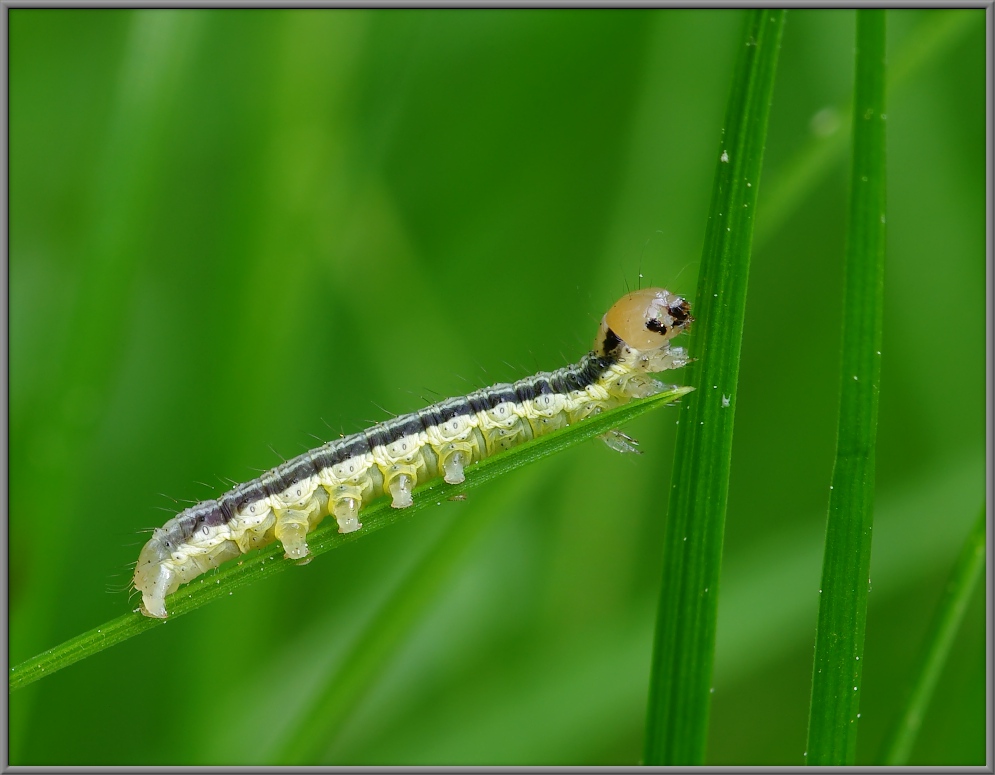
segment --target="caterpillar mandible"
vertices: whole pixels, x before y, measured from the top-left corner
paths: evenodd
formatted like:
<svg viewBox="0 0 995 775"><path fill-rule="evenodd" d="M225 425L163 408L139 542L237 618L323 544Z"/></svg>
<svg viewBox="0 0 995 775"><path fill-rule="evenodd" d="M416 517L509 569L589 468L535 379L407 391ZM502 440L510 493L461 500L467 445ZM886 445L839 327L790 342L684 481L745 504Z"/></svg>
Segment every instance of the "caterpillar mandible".
<svg viewBox="0 0 995 775"><path fill-rule="evenodd" d="M593 349L577 363L551 372L541 372L511 384L501 383L375 425L368 430L337 439L286 462L254 480L237 486L217 499L207 500L185 510L155 530L139 555L132 584L142 597L141 610L147 617L166 618L165 598L180 586L228 560L279 539L288 558L301 559L309 554L306 537L328 514L334 515L342 534L362 528L359 517L362 505L388 494L395 509L412 505L412 489L419 483L440 476L453 485L464 481L464 468L470 464L610 408L671 388L647 375L684 366L691 360L683 348L670 346L673 338L688 329L693 320L687 300L662 288L647 288L627 293L603 316ZM634 452L634 442L619 432L602 437L613 449Z"/></svg>

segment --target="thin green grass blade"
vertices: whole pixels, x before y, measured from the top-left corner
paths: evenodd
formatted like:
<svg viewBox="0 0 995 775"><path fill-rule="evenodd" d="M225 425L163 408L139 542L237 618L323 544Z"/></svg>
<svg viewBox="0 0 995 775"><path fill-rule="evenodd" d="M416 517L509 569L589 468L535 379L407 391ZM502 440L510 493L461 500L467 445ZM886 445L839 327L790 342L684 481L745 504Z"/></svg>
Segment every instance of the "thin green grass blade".
<svg viewBox="0 0 995 775"><path fill-rule="evenodd" d="M913 687L885 746L882 764L892 766L907 765L911 750L916 741L921 723L943 670L973 591L985 567L987 513L984 504L957 560L945 593L936 612L925 641L924 649L914 675Z"/></svg>
<svg viewBox="0 0 995 775"><path fill-rule="evenodd" d="M672 403L693 389L688 387L676 387L651 397L631 402L487 459L467 468L465 481L459 485L451 485L438 478L414 490L414 505L402 510L392 509L388 500L381 500L363 513L363 531L346 534L339 534L333 519L309 535L310 559L407 518L440 501L470 490L514 470L602 434L651 410ZM167 598L168 620L153 619L136 612L126 614L11 668L8 691L12 692L133 636L164 624L221 597L228 596L241 587L282 571L296 563L283 557L283 547L278 543L226 563L215 573L202 576Z"/></svg>
<svg viewBox="0 0 995 775"><path fill-rule="evenodd" d="M744 27L743 48L733 76L723 136L719 152L694 314L698 322L690 337L690 354L699 360L690 367L688 381L697 388L683 407L677 438L675 466L664 545L663 574L650 687L644 762L649 765L700 764L704 757L709 710L719 576L732 444L732 437L755 206L759 184L768 117L785 14L783 10L750 10Z"/></svg>
<svg viewBox="0 0 995 775"><path fill-rule="evenodd" d="M857 44L849 223L845 254L840 409L835 463L832 477L815 654L806 761L813 765L846 765L854 763L866 617L873 511L875 450L880 378L885 238L885 10L857 10Z"/></svg>

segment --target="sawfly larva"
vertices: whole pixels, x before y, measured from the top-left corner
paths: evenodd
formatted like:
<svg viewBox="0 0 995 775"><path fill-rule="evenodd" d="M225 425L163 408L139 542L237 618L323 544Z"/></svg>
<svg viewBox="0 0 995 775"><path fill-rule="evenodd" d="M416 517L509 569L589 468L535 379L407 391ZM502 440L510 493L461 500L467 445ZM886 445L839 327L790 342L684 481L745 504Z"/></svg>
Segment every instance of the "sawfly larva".
<svg viewBox="0 0 995 775"><path fill-rule="evenodd" d="M395 508L411 506L413 487L440 474L448 484L462 483L466 465L611 408L670 388L647 375L684 366L690 360L683 348L670 346L670 342L693 322L688 301L664 289L652 288L631 292L615 303L603 317L593 350L574 365L476 391L378 424L365 431L337 439L286 462L254 480L239 485L217 499L208 500L186 509L157 529L141 551L132 583L141 594L144 615L166 618L165 598L181 585L233 558L279 539L288 558L301 559L310 554L305 536L332 513L342 534L358 530L361 506L386 494ZM634 451L634 441L617 431L603 437L613 450Z"/></svg>

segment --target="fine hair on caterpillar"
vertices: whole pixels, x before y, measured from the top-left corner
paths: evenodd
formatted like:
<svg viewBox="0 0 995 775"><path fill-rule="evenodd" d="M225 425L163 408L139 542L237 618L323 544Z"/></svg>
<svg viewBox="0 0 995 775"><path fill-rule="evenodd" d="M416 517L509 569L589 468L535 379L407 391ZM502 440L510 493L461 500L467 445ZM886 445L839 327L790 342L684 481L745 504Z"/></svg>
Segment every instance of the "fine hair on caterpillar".
<svg viewBox="0 0 995 775"><path fill-rule="evenodd" d="M452 485L464 482L464 469L477 461L625 403L672 389L649 375L687 365L690 359L683 348L670 345L673 338L686 331L694 320L687 300L662 288L646 288L628 292L603 315L591 352L573 365L439 401L423 409L379 422L365 431L338 438L287 461L215 499L205 500L185 509L156 530L140 552L133 578L134 589L142 595L141 611L148 616L166 618L165 599L180 586L228 560L279 540L288 558L301 561L309 557L307 535L328 515L334 516L341 534L359 530L361 507L378 498L389 495L394 509L411 506L414 486L439 476ZM602 437L611 448L621 452L637 452L635 441L615 430Z"/></svg>

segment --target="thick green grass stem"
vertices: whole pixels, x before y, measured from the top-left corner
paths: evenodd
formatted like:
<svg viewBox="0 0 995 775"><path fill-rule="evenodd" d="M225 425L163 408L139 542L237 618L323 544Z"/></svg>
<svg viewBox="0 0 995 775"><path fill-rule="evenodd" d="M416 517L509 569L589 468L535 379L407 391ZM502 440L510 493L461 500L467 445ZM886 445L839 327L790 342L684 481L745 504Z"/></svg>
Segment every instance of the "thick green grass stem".
<svg viewBox="0 0 995 775"><path fill-rule="evenodd" d="M987 512L983 505L957 560L943 597L934 616L925 640L923 651L913 676L912 687L901 713L885 745L882 764L890 766L902 766L907 764L934 691L941 676L978 580L983 574L985 563Z"/></svg>
<svg viewBox="0 0 995 775"><path fill-rule="evenodd" d="M718 586L732 445L732 440L754 218L770 106L785 15L783 10L760 9L748 12L740 53L733 75L722 138L716 153L716 170L694 312L697 322L688 347L695 360L687 377L696 390L683 406L677 438L675 464L664 543L663 570L649 694L644 757L645 765L699 765L704 758L714 652Z"/></svg>
<svg viewBox="0 0 995 775"><path fill-rule="evenodd" d="M328 520L308 537L311 559L407 518L444 499L453 497L509 472L602 434L646 412L673 402L690 392L691 388L678 387L632 402L479 462L466 470L466 479L462 484L452 485L436 479L414 490L414 505L402 510L393 509L385 498L363 512L363 531L346 534L338 534L334 520ZM131 637L169 622L218 598L229 596L237 589L299 563L283 557L283 547L278 543L224 564L216 573L206 574L182 587L167 599L168 620L149 618L136 611L126 614L11 668L9 676L10 693Z"/></svg>
<svg viewBox="0 0 995 775"><path fill-rule="evenodd" d="M885 10L857 10L857 42L849 223L845 251L840 405L835 463L831 483L815 653L806 760L811 765L853 765L857 735L873 519L875 449L880 378L885 240Z"/></svg>

